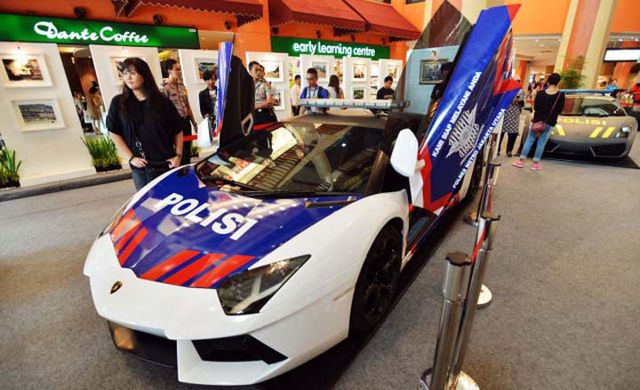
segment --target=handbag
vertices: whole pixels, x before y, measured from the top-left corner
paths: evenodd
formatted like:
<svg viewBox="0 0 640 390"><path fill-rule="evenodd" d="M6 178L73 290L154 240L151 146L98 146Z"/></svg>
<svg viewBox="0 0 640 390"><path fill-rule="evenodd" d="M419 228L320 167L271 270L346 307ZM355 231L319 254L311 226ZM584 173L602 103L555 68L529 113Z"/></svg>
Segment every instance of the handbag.
<svg viewBox="0 0 640 390"><path fill-rule="evenodd" d="M530 127L535 136L538 137L542 134L543 134L546 129L547 126L546 121L547 121L549 116L554 110L559 98L561 92L559 90L556 97L556 98L552 107L544 121L537 121L532 123Z"/></svg>

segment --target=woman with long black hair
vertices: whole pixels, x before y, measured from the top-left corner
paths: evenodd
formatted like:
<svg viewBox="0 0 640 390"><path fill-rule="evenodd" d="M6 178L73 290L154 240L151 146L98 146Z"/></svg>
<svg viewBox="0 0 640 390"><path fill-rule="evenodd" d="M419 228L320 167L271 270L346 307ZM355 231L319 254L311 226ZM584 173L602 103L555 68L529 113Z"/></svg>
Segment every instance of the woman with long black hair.
<svg viewBox="0 0 640 390"><path fill-rule="evenodd" d="M344 93L341 87L340 86L340 81L337 75L331 75L329 81L329 89L328 87L329 94L329 98L332 99L344 99Z"/></svg>
<svg viewBox="0 0 640 390"><path fill-rule="evenodd" d="M176 108L170 100L160 93L149 67L144 60L137 58L127 58L123 63L123 92L112 99L107 119L107 127L120 152L129 162L135 187L139 190L152 180L170 169L180 165L183 145L182 122Z"/></svg>

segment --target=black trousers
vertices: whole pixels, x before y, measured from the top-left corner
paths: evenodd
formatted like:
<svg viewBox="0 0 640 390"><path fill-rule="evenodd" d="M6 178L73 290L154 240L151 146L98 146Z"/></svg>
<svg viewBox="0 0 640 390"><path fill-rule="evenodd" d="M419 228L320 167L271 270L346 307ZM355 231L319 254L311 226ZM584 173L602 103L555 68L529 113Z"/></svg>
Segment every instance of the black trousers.
<svg viewBox="0 0 640 390"><path fill-rule="evenodd" d="M508 133L502 132L500 136L499 149L499 151L502 147L504 136L506 133L508 137L507 144L507 153L512 153L515 142L518 136L518 133Z"/></svg>
<svg viewBox="0 0 640 390"><path fill-rule="evenodd" d="M298 116L300 111L300 106L292 106L292 110L293 116Z"/></svg>
<svg viewBox="0 0 640 390"><path fill-rule="evenodd" d="M168 164L166 168L158 168L148 167L141 169L131 166L131 171L134 184L137 192L147 184L157 177L161 175L169 170Z"/></svg>

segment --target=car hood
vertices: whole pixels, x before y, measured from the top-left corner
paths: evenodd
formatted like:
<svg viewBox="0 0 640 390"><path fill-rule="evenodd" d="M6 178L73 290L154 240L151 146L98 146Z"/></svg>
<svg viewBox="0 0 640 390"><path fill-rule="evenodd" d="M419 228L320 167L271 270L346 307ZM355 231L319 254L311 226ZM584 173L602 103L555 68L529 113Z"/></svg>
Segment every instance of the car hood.
<svg viewBox="0 0 640 390"><path fill-rule="evenodd" d="M554 136L560 136L584 138L613 138L618 130L624 126L634 127L633 125L634 118L625 116L596 118L592 117L568 116L558 116L558 122Z"/></svg>
<svg viewBox="0 0 640 390"><path fill-rule="evenodd" d="M109 231L121 267L130 268L139 278L187 287L216 288L227 278L245 270L265 256L309 227L343 207L334 203L326 207L309 207L310 202L329 202L355 200L357 196L336 196L317 198L275 199L257 199L208 187L199 180L192 167L185 167L170 174L150 189L117 219ZM301 248L301 255L305 255L308 248Z"/></svg>

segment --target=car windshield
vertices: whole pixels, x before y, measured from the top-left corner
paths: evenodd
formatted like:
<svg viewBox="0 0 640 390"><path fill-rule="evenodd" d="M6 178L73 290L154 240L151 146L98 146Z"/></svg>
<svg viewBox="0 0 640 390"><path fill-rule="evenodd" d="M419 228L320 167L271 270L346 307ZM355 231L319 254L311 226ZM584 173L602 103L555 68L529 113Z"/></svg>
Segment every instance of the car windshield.
<svg viewBox="0 0 640 390"><path fill-rule="evenodd" d="M583 116L596 117L619 116L625 116L626 114L623 108L614 100L602 97L582 96L570 96L566 96L565 103L562 115L569 116Z"/></svg>
<svg viewBox="0 0 640 390"><path fill-rule="evenodd" d="M318 195L336 193L361 193L365 190L375 158L383 138L381 129L353 126L306 123L287 123L272 131L257 131L244 138L221 149L198 166L198 176L206 183L220 186L226 184L245 192L257 195L293 193L310 193Z"/></svg>

